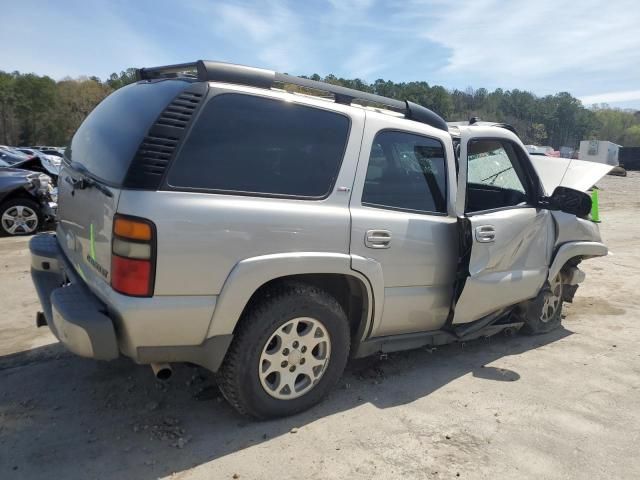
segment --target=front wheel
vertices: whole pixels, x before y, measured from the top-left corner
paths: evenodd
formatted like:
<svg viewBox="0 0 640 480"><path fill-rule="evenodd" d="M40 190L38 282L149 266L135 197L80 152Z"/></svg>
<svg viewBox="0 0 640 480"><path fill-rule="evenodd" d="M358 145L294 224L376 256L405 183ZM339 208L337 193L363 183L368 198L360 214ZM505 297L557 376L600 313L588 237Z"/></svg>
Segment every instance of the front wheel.
<svg viewBox="0 0 640 480"><path fill-rule="evenodd" d="M563 301L563 287L561 273L557 273L556 277L546 282L538 296L529 302L526 306L523 319L525 324L522 329L524 333L536 335L535 334L547 333L561 326Z"/></svg>
<svg viewBox="0 0 640 480"><path fill-rule="evenodd" d="M320 401L333 387L341 376L347 361L350 343L350 333L346 314L335 298L318 288L302 284L290 284L273 291L251 308L242 318L231 346L219 373L219 386L224 396L240 413L261 419L274 418L293 414L307 409Z"/></svg>
<svg viewBox="0 0 640 480"><path fill-rule="evenodd" d="M14 236L19 235L28 235L36 232L43 222L43 215L40 206L36 201L26 198L14 198L3 203L0 207L0 230L2 234Z"/></svg>

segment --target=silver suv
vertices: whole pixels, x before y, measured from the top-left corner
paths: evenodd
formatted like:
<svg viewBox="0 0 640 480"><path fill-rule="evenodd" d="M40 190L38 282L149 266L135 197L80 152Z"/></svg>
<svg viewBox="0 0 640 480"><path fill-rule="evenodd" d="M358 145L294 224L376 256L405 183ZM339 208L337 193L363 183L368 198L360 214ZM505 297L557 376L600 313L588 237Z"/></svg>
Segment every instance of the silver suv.
<svg viewBox="0 0 640 480"><path fill-rule="evenodd" d="M518 327L535 334L560 326L562 301L570 301L583 275L576 265L583 259L607 254L596 225L588 219L591 201L585 193L560 186L551 196L519 138L508 126L481 123L448 125L438 115L419 105L261 69L207 61L188 64L141 69L136 83L117 90L96 107L76 132L64 160L59 182L59 222L56 233L31 239L32 276L44 311L37 314L37 325L47 325L65 346L78 355L107 361L124 355L141 364L150 364L160 379L171 375L170 362L191 362L218 373L219 386L227 399L239 412L262 419L300 412L318 402L337 382L349 358L471 339Z"/></svg>

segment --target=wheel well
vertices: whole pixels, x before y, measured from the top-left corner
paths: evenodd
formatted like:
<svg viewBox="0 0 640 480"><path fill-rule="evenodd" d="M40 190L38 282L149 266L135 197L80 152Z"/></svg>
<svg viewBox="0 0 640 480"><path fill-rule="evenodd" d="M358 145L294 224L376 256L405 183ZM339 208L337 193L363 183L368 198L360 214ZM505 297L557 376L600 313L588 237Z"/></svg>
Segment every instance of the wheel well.
<svg viewBox="0 0 640 480"><path fill-rule="evenodd" d="M0 206L6 202L11 200L20 198L27 199L37 202L36 198L28 192L22 188L18 188L10 192L3 197L2 197L0 201Z"/></svg>
<svg viewBox="0 0 640 480"><path fill-rule="evenodd" d="M255 291L245 306L241 318L248 309L267 294L271 290L284 283L291 282L296 282L308 284L324 290L335 298L345 311L350 324L352 344L357 343L362 337L367 324L369 313L369 300L366 288L362 280L350 275L342 274L297 274L274 279L264 284Z"/></svg>

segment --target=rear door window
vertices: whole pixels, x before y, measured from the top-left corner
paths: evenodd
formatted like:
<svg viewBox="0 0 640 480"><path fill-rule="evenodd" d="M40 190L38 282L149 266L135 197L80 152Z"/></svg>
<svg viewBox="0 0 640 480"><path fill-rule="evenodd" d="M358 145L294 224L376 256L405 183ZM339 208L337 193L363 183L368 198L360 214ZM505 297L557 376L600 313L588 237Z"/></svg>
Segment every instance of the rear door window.
<svg viewBox="0 0 640 480"><path fill-rule="evenodd" d="M289 196L307 198L323 198L331 192L339 171L348 139L350 123L348 117L337 113L275 99L239 94L219 94L211 99L203 108L168 176L168 184L173 188L273 196Z"/></svg>
<svg viewBox="0 0 640 480"><path fill-rule="evenodd" d="M152 124L173 98L189 86L188 82L173 80L132 84L119 89L103 100L89 115L76 132L66 153L67 158L74 164L81 164L88 172L99 180L117 186L121 185L131 162L144 137Z"/></svg>
<svg viewBox="0 0 640 480"><path fill-rule="evenodd" d="M376 135L372 147L362 197L362 204L375 207L430 213L446 213L446 165L443 145L438 140L400 131L382 131Z"/></svg>

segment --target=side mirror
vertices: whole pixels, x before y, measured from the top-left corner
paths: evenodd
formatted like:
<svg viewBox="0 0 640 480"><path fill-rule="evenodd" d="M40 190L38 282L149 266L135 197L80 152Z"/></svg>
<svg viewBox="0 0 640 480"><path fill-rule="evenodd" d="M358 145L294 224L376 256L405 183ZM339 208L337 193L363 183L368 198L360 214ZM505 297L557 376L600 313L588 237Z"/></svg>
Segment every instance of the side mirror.
<svg viewBox="0 0 640 480"><path fill-rule="evenodd" d="M591 211L592 205L591 197L587 194L581 191L565 187L557 187L554 191L551 197L548 198L550 208L560 210L567 213L575 215L579 217L587 217Z"/></svg>

